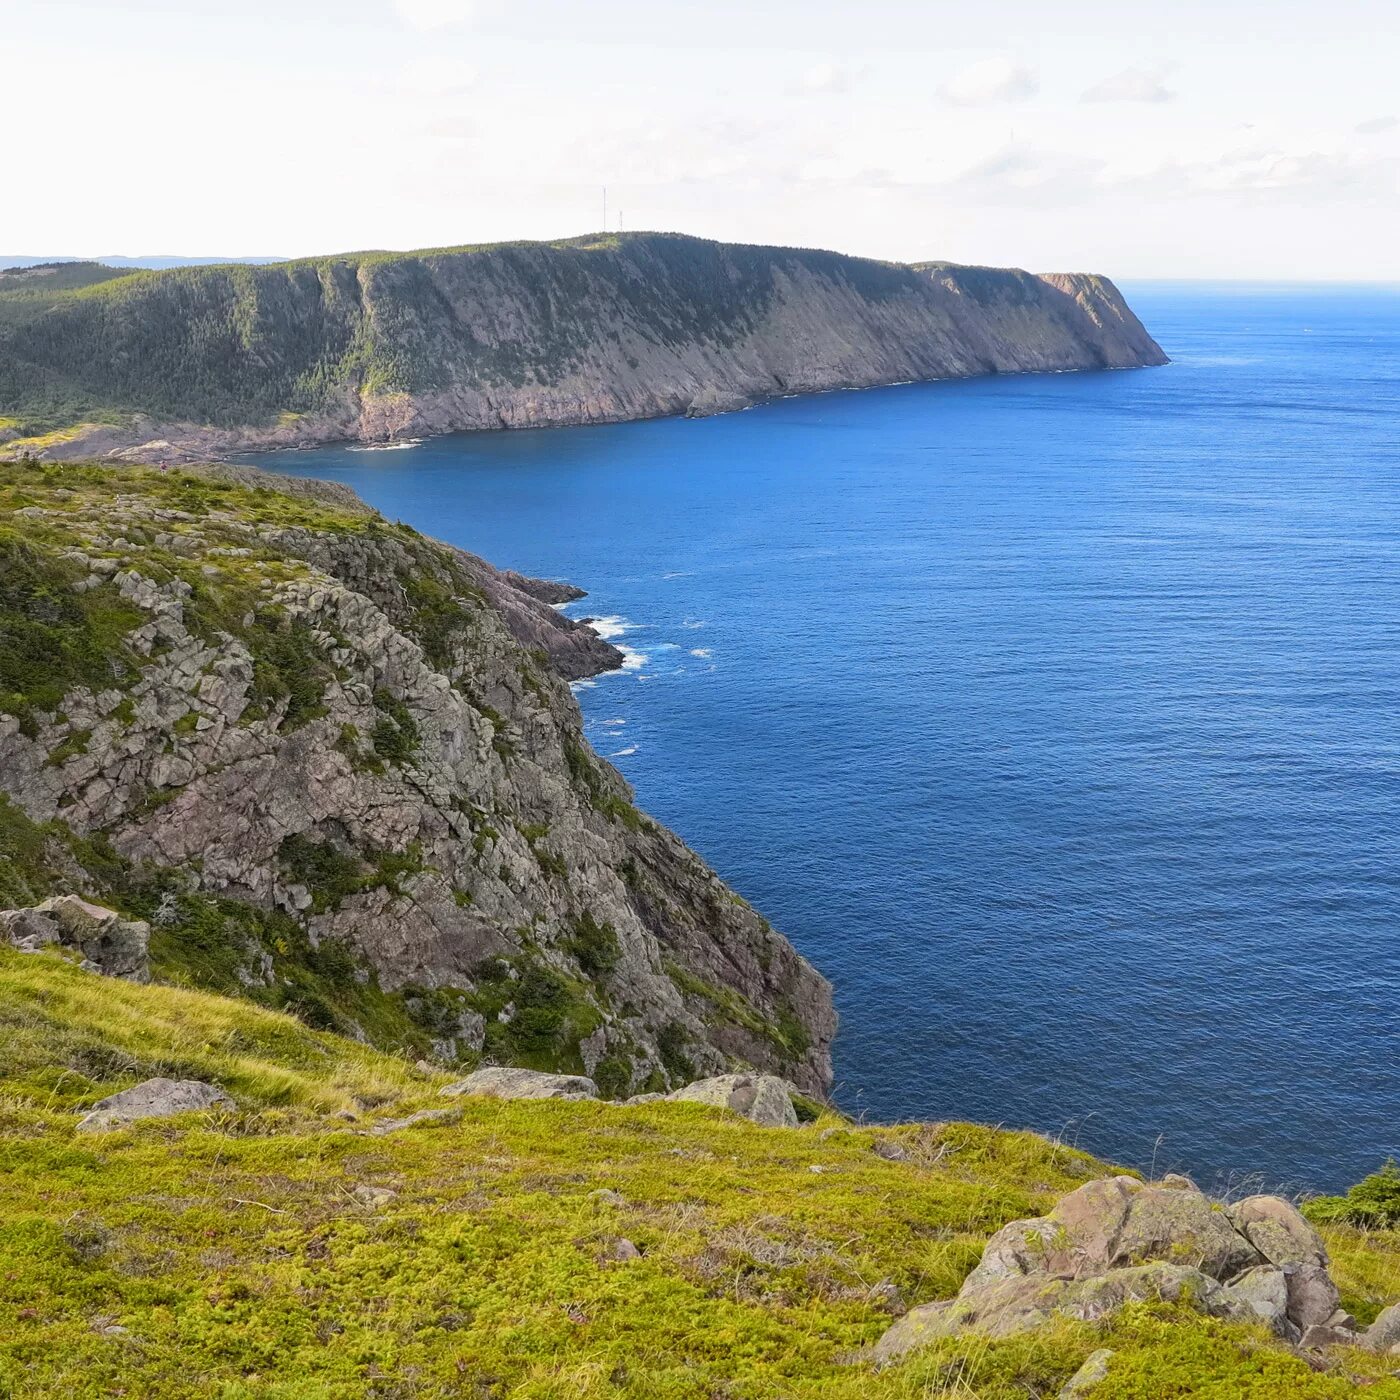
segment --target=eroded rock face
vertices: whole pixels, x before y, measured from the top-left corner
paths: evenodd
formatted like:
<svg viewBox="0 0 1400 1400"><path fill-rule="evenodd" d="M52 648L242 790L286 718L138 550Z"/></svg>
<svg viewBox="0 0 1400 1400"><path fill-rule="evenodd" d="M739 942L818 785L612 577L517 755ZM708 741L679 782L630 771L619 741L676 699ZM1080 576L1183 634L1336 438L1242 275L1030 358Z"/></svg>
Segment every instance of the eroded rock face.
<svg viewBox="0 0 1400 1400"><path fill-rule="evenodd" d="M1278 1197L1255 1197L1232 1208L1213 1200L1180 1177L1166 1186L1119 1177L1092 1181L1062 1199L1046 1217L1009 1223L993 1236L956 1298L915 1309L888 1331L872 1352L876 1361L889 1361L942 1337L968 1328L995 1337L1033 1329L1056 1315L1089 1321L1112 1313L1131 1300L1183 1301L1212 1316L1267 1324L1279 1337L1311 1347L1358 1340L1352 1321L1341 1309L1320 1238L1292 1204Z"/></svg>
<svg viewBox="0 0 1400 1400"><path fill-rule="evenodd" d="M787 1083L775 1076L743 1073L718 1076L692 1083L666 1096L671 1101L700 1103L725 1108L762 1126L783 1127L797 1127L798 1121Z"/></svg>
<svg viewBox="0 0 1400 1400"><path fill-rule="evenodd" d="M440 1090L441 1095L447 1097L479 1096L506 1099L592 1099L598 1096L597 1086L591 1079L581 1076L554 1074L513 1067L489 1067L477 1071L463 1079Z"/></svg>
<svg viewBox="0 0 1400 1400"><path fill-rule="evenodd" d="M607 665L614 649L481 561L382 520L342 493L298 482L287 500L277 477L209 472L221 494L190 485L191 511L161 492L154 478L121 470L91 507L50 478L25 485L56 586L131 622L114 649L110 689L73 686L55 710L0 716L0 787L35 823L64 822L79 836L103 835L130 864L179 874L173 887L294 919L312 947L340 949L417 1014L438 1056L509 1058L516 1027L543 1028L560 1067L584 1066L615 1098L747 1064L781 1073L812 1094L826 1090L835 1020L828 983L672 834L637 812L624 777L589 749L566 678ZM239 975L246 985L270 985L266 950L249 944ZM735 995L748 1003L745 1015L716 1014ZM762 1034L761 1026L800 1026L800 1034ZM264 485L252 502L229 486Z"/></svg>
<svg viewBox="0 0 1400 1400"><path fill-rule="evenodd" d="M170 1117L184 1113L219 1108L232 1110L237 1107L233 1099L216 1086L201 1081L154 1078L100 1101L77 1124L79 1132L98 1132L119 1128L141 1119Z"/></svg>
<svg viewBox="0 0 1400 1400"><path fill-rule="evenodd" d="M99 973L138 982L150 980L148 953L150 927L143 921L125 920L116 912L73 895L56 896L28 908L0 911L0 937L6 937L21 952L38 952L54 944L80 952L86 968Z"/></svg>

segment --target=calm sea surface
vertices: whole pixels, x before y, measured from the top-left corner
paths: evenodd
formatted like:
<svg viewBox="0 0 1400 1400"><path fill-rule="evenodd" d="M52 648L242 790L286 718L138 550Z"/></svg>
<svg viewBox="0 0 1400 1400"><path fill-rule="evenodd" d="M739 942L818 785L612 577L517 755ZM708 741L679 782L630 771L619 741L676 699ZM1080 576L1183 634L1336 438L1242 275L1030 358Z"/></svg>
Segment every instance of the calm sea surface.
<svg viewBox="0 0 1400 1400"><path fill-rule="evenodd" d="M270 467L345 481L385 512L504 564L591 588L576 615L596 615L631 654L628 669L579 689L592 740L636 785L642 806L680 832L833 980L844 1023L836 1054L839 1103L876 1119L962 1117L1033 1127L1133 1164L1320 1189L1340 1188L1400 1149L1400 293L1151 286L1128 290L1175 364L1159 370L966 381L799 398L719 419L454 436L391 452L339 448L260 459Z"/></svg>

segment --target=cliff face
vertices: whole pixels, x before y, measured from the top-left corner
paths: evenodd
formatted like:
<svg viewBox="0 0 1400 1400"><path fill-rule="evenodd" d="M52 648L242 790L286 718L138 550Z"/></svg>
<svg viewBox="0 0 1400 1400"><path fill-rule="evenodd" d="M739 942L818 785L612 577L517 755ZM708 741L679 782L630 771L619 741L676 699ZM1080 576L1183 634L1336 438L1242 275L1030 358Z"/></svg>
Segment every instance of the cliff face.
<svg viewBox="0 0 1400 1400"><path fill-rule="evenodd" d="M940 264L898 265L814 251L721 244L676 235L640 234L561 243L330 258L263 268L219 267L144 273L49 296L0 294L0 410L21 434L60 429L8 450L58 456L103 451L173 455L352 438L371 440L461 429L600 422L730 407L779 394L988 373L1140 366L1166 359L1108 279ZM99 414L122 418L120 428L72 430L77 420Z"/></svg>
<svg viewBox="0 0 1400 1400"><path fill-rule="evenodd" d="M0 647L0 795L0 856L15 856L0 902L22 905L70 889L149 922L157 973L295 1008L312 1022L468 1065L482 1059L588 1071L613 1095L670 1086L740 1061L779 1072L815 1093L827 1087L835 1021L827 983L683 844L634 808L626 781L584 743L578 711L562 678L616 665L615 651L541 601L561 587L501 574L480 560L383 521L345 492L308 482L255 491L256 473L14 467L0 474Z"/></svg>

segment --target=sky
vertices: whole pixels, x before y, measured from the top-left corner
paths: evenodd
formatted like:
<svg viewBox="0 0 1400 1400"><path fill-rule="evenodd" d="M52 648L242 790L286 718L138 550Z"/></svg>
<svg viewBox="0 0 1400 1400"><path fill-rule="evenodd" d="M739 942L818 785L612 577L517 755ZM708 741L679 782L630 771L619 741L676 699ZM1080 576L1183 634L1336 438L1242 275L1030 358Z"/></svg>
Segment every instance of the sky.
<svg viewBox="0 0 1400 1400"><path fill-rule="evenodd" d="M1188 0L1140 5L1133 0L958 0L218 0L0 0L0 45L7 73L0 136L7 210L0 252L12 254L302 255L368 248L405 248L584 233L609 228L677 230L716 238L824 247L900 261L937 258L1139 278L1400 281L1400 4L1342 0Z"/></svg>

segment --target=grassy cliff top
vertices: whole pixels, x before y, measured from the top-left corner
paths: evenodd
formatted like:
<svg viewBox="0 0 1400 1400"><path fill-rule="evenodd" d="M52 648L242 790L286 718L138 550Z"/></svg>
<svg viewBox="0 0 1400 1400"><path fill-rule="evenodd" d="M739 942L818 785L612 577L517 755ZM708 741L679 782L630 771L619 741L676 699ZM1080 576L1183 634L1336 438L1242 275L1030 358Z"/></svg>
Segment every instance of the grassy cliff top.
<svg viewBox="0 0 1400 1400"><path fill-rule="evenodd" d="M1111 1169L1076 1151L1029 1134L951 1123L869 1129L830 1115L800 1130L765 1129L698 1105L461 1101L459 1117L372 1136L374 1124L442 1104L439 1077L261 1008L200 992L101 980L56 956L0 954L0 1359L0 1394L17 1396L428 1397L890 1397L1051 1397L1096 1347L1117 1352L1099 1400L1156 1400L1176 1396L1333 1398L1359 1392L1350 1375L1368 1377L1374 1400L1400 1396L1392 1358L1348 1354L1324 1375L1252 1330L1160 1306L1135 1306L1105 1325L1076 1324L1004 1341L958 1338L879 1374L850 1359L887 1327L892 1286L909 1305L951 1295L1002 1222L1039 1213L1061 1194ZM215 1079L239 1100L236 1114L153 1123L103 1136L74 1135L77 1113L110 1091L155 1074ZM1363 1317L1400 1289L1400 1235L1331 1228L1328 1235L1346 1304ZM878 1140L899 1142L908 1159L887 1162L871 1150ZM357 1186L397 1193L378 1209L356 1198ZM620 1238L641 1250L629 1263L612 1257Z"/></svg>

